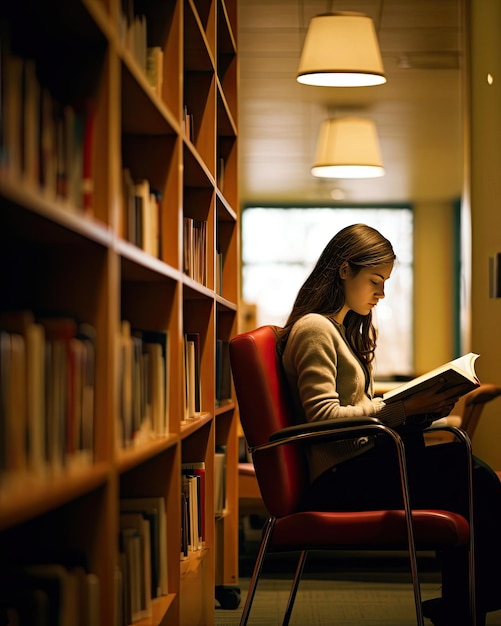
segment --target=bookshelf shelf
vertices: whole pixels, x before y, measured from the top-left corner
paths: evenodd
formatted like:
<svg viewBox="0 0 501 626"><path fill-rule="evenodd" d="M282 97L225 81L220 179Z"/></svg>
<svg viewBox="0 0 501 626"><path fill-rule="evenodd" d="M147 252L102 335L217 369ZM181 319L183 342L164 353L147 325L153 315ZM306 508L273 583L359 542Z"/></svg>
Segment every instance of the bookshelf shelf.
<svg viewBox="0 0 501 626"><path fill-rule="evenodd" d="M64 589L78 589L94 626L213 625L216 588L237 583L238 501L236 487L238 441L234 399L227 379L219 380L223 347L237 330L239 255L236 0L67 0L63 2L21 0L0 7L0 70L4 87L0 92L0 253L2 289L0 296L0 546L3 555L0 578L16 573L0 591L0 604L21 615L20 588L43 618L45 596L54 616L62 610ZM201 535L185 545L184 519L195 514ZM49 579L57 594L43 592ZM187 463L198 467L194 475L185 472Z"/></svg>

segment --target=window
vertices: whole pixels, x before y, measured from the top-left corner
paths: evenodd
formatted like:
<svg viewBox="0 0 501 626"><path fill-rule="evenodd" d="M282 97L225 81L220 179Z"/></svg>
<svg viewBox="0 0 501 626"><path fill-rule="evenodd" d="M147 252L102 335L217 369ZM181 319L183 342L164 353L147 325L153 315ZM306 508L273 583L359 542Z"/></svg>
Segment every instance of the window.
<svg viewBox="0 0 501 626"><path fill-rule="evenodd" d="M374 322L378 329L378 346L375 365L377 378L412 374L413 254L413 215L410 207L391 208L283 208L249 207L242 212L242 232L243 300L257 305L257 324L284 324L292 306L296 293L313 267L323 248L336 232L353 223L365 223L376 228L392 242L397 258L392 275L386 286L386 296L374 312Z"/></svg>

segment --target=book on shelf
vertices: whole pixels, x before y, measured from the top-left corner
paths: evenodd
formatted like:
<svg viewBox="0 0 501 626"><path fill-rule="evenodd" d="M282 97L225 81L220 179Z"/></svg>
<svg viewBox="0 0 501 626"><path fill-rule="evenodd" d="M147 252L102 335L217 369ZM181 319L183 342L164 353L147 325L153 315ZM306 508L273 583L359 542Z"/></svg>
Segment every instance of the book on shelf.
<svg viewBox="0 0 501 626"><path fill-rule="evenodd" d="M165 498L152 496L150 497L124 498L120 500L120 510L123 512L134 512L139 513L150 522L151 560L151 571L152 589L153 597L157 597L168 594L167 547L167 522L165 508Z"/></svg>
<svg viewBox="0 0 501 626"><path fill-rule="evenodd" d="M183 122L185 135L186 139L193 143L194 140L194 136L193 115L189 111L186 104L183 109Z"/></svg>
<svg viewBox="0 0 501 626"><path fill-rule="evenodd" d="M156 94L160 97L162 96L163 80L163 61L164 57L162 48L159 46L152 46L147 48L147 52L146 73L148 81Z"/></svg>
<svg viewBox="0 0 501 626"><path fill-rule="evenodd" d="M6 336L5 343L2 339L2 378L7 382L5 394L3 400L5 407L5 421L4 426L5 444L3 457L5 474L11 481L24 476L26 472L27 462L25 443L27 436L26 394L25 383L26 349L23 336L16 333L11 333Z"/></svg>
<svg viewBox="0 0 501 626"><path fill-rule="evenodd" d="M56 195L56 129L54 111L53 112L54 104L52 96L46 87L42 87L40 97L40 130L39 153L39 181L42 193L51 200L55 199Z"/></svg>
<svg viewBox="0 0 501 626"><path fill-rule="evenodd" d="M185 398L184 414L185 420L194 418L198 415L196 411L196 368L195 363L196 359L195 352L195 342L189 339L185 333L184 340L184 368Z"/></svg>
<svg viewBox="0 0 501 626"><path fill-rule="evenodd" d="M205 531L206 525L205 518L206 496L206 475L205 462L202 461L198 462L186 462L182 463L182 475L190 477L192 476L197 477L198 520L199 536L200 543L203 547L205 540Z"/></svg>
<svg viewBox="0 0 501 626"><path fill-rule="evenodd" d="M157 196L150 187L150 182L146 179L141 179L136 182L134 187L136 208L138 215L136 219L141 221L140 229L142 234L142 240L138 244L148 253L155 257L159 256L159 213Z"/></svg>
<svg viewBox="0 0 501 626"><path fill-rule="evenodd" d="M186 494L184 489L181 489L181 557L185 559L188 557L188 538L189 516L188 512L189 506L189 500Z"/></svg>
<svg viewBox="0 0 501 626"><path fill-rule="evenodd" d="M160 257L161 242L160 231L161 207L162 195L151 187L149 180L145 179L135 180L128 168L123 168L122 173L121 208L120 215L119 232L122 237L131 243L139 247L156 258Z"/></svg>
<svg viewBox="0 0 501 626"><path fill-rule="evenodd" d="M126 447L154 437L167 435L169 428L169 335L168 331L132 329L128 320L122 320L119 341L119 383L120 395L119 428L119 446Z"/></svg>
<svg viewBox="0 0 501 626"><path fill-rule="evenodd" d="M181 484L185 499L186 515L182 518L186 524L183 535L187 540L187 552L200 550L202 546L199 524L199 493L200 477L190 473L186 473L182 472Z"/></svg>
<svg viewBox="0 0 501 626"><path fill-rule="evenodd" d="M96 116L94 103L90 101L84 102L82 115L84 122L84 126L82 148L82 180L81 184L82 202L82 207L85 214L92 215L94 211L94 170L95 118Z"/></svg>
<svg viewBox="0 0 501 626"><path fill-rule="evenodd" d="M38 146L39 142L40 120L39 121L40 109L39 105L40 97L40 85L36 73L36 66L34 60L24 58L23 63L22 98L23 102L23 109L21 157L22 164L23 182L29 186L33 186L38 185L39 179L39 153Z"/></svg>
<svg viewBox="0 0 501 626"><path fill-rule="evenodd" d="M129 626L132 622L132 611L130 593L130 583L127 562L127 558L125 551L124 539L121 535L119 545L118 560L115 572L115 587L117 611L117 617L116 622L117 626Z"/></svg>
<svg viewBox="0 0 501 626"><path fill-rule="evenodd" d="M200 333L193 332L191 333L186 333L186 338L188 342L193 342L194 354L192 355L194 359L194 375L193 379L194 391L194 414L201 413L202 409L201 400L201 346Z"/></svg>
<svg viewBox="0 0 501 626"><path fill-rule="evenodd" d="M57 563L37 563L23 566L14 571L3 591L4 598L11 607L11 616L17 615L20 619L11 623L29 624L33 626L45 626L49 624L82 624L82 626L91 626L99 622L99 599L100 589L99 580L95 574L87 572L81 566L69 566Z"/></svg>
<svg viewBox="0 0 501 626"><path fill-rule="evenodd" d="M131 576L131 580L134 581L135 588L131 590L131 597L135 598L133 605L135 608L134 612L139 614L143 617L151 617L153 591L152 593L151 562L152 558L151 549L151 535L150 520L139 512L129 512L121 510L120 515L120 528L122 532L129 533L134 543L132 546L132 555L128 565ZM139 599L139 605L137 605L137 599Z"/></svg>
<svg viewBox="0 0 501 626"><path fill-rule="evenodd" d="M35 59L20 57L11 50L9 42L3 40L1 46L3 84L10 86L2 94L2 135L0 139L0 165L12 180L21 180L24 186L41 192L51 200L57 200L61 206L70 211L84 213L88 211L92 203L92 195L89 191L92 185L92 139L94 122L90 107L75 103L63 103L54 98L47 86L40 83Z"/></svg>
<svg viewBox="0 0 501 626"><path fill-rule="evenodd" d="M226 506L226 445L218 445L216 447L214 461L214 470L215 474L214 481L214 502L215 516L220 518Z"/></svg>
<svg viewBox="0 0 501 626"><path fill-rule="evenodd" d="M441 381L441 390L455 389L458 396L464 395L479 386L480 382L475 371L475 362L479 355L475 353L468 353L398 386L391 390L383 394L383 401L388 402L406 399L420 393Z"/></svg>
<svg viewBox="0 0 501 626"><path fill-rule="evenodd" d="M215 290L217 294L222 295L223 293L223 268L224 258L223 253L216 249L216 253L215 260L216 264L215 275Z"/></svg>
<svg viewBox="0 0 501 626"><path fill-rule="evenodd" d="M77 355L79 376L75 383L77 391L73 398L75 406L73 410L78 416L73 427L73 439L72 449L84 462L94 460L94 439L95 405L96 361L97 335L95 327L91 324L83 322L78 324L76 337L72 341L73 351Z"/></svg>
<svg viewBox="0 0 501 626"><path fill-rule="evenodd" d="M48 464L55 469L66 465L87 463L93 460L94 452L94 412L96 333L94 327L87 323L79 323L71 317L46 317L39 320L44 328L46 340L46 419L47 427L46 434Z"/></svg>
<svg viewBox="0 0 501 626"><path fill-rule="evenodd" d="M151 421L154 434L165 435L165 363L162 354L162 348L160 344L156 343L145 343L144 345L149 365L149 379L148 384L151 409Z"/></svg>
<svg viewBox="0 0 501 626"><path fill-rule="evenodd" d="M198 220L185 216L183 219L183 271L191 278L205 285L207 281L207 220Z"/></svg>
<svg viewBox="0 0 501 626"><path fill-rule="evenodd" d="M141 538L140 533L136 528L128 527L124 527L120 529L119 547L124 556L120 563L123 567L125 584L124 588L124 592L128 606L127 610L131 615L129 623L141 620L144 615L141 605L141 569L142 565L141 554Z"/></svg>
<svg viewBox="0 0 501 626"><path fill-rule="evenodd" d="M1 426L4 436L1 456L3 469L11 479L28 474L41 478L47 468L58 471L64 468L92 462L94 450L94 397L95 375L95 329L88 323L77 323L73 318L61 317L37 319L30 310L0 312L1 338L0 384L2 389Z"/></svg>
<svg viewBox="0 0 501 626"><path fill-rule="evenodd" d="M3 64L4 84L9 85L9 89L6 89L2 95L4 99L2 116L4 120L3 127L4 135L3 150L3 154L6 172L14 179L19 178L22 172L21 151L21 144L22 132L21 134L23 103L22 97L23 73L23 62L22 58L14 54L9 50L4 54Z"/></svg>
<svg viewBox="0 0 501 626"><path fill-rule="evenodd" d="M117 434L119 447L128 447L132 442L133 438L133 434L132 411L133 413L132 388L134 375L133 370L133 345L130 324L127 320L122 320L120 329L118 350L119 354L119 405L117 430Z"/></svg>
<svg viewBox="0 0 501 626"><path fill-rule="evenodd" d="M17 473L27 471L40 476L45 467L46 422L45 417L45 334L42 324L36 323L32 311L22 310L0 313L0 383L1 387L0 422L2 433L1 441L0 466L4 471Z"/></svg>

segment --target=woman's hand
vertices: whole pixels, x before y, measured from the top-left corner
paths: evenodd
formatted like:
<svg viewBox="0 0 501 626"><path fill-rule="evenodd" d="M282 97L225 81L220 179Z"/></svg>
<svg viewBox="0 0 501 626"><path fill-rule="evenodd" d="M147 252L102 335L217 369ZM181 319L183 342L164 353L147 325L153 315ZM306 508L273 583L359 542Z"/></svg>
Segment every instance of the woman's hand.
<svg viewBox="0 0 501 626"><path fill-rule="evenodd" d="M449 414L458 400L461 394L461 385L449 389L445 391L441 391L444 380L440 378L434 385L421 393L408 399L403 401L405 412L408 417L419 414L434 414L438 417L445 417Z"/></svg>

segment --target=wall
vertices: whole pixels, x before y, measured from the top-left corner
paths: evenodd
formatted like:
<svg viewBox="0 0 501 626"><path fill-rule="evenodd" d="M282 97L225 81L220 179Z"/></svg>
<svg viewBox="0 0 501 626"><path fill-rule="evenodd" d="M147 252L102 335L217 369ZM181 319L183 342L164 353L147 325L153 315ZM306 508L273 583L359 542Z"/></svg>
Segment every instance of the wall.
<svg viewBox="0 0 501 626"><path fill-rule="evenodd" d="M454 329L451 323L454 303L451 278L454 268L453 236L454 232L454 208L452 203L418 203L414 207L414 235L415 239L414 258L414 358L416 375L425 372L454 358Z"/></svg>
<svg viewBox="0 0 501 626"><path fill-rule="evenodd" d="M501 251L501 212L499 206L501 197L501 76L501 3L497 0L469 0L470 17L466 21L471 44L471 68L468 85L470 113L469 145L470 174L467 180L471 199L472 245L472 329L472 350L481 354L478 363L478 371L482 381L501 384L501 299L489 299L488 261L490 256ZM497 399L486 407L473 441L474 452L496 469L501 469L501 400ZM487 83L487 73L492 74L494 81L492 85Z"/></svg>

